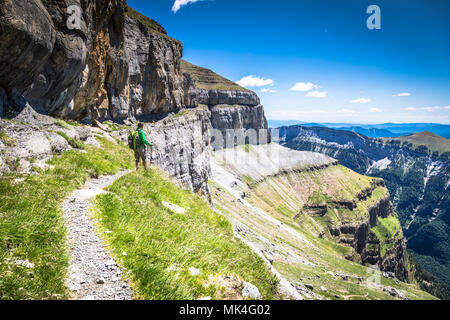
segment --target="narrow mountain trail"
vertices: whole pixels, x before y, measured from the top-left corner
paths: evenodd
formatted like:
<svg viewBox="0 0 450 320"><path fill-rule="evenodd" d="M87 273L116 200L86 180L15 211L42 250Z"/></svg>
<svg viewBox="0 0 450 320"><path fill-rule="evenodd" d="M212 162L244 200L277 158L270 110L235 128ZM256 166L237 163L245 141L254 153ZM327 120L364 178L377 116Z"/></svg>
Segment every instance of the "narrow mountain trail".
<svg viewBox="0 0 450 320"><path fill-rule="evenodd" d="M68 246L70 250L70 261L66 283L70 291L70 299L75 300L130 300L132 296L132 291L128 283L122 279L122 271L114 259L110 251L97 234L95 230L94 221L90 218L89 209L92 204L90 200L100 194L105 193L104 189L105 188L130 171L122 171L114 175L106 176L88 181L82 189L75 190L61 205L66 226L68 233Z"/></svg>

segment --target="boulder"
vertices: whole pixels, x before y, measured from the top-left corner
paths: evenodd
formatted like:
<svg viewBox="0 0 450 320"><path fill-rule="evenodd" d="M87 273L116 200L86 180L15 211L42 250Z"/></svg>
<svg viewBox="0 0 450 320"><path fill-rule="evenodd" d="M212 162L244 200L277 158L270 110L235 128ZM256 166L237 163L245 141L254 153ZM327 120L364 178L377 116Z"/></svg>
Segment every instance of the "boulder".
<svg viewBox="0 0 450 320"><path fill-rule="evenodd" d="M247 298L255 300L261 300L262 298L262 297L257 287L252 284L248 282L244 282L244 287L242 290L242 296L245 298Z"/></svg>

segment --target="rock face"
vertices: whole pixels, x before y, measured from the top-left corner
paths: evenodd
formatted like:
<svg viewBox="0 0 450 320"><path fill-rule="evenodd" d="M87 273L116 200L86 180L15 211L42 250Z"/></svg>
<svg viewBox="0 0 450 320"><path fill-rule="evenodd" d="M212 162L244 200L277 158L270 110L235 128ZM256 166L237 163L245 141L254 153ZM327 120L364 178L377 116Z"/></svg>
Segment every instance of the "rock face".
<svg viewBox="0 0 450 320"><path fill-rule="evenodd" d="M109 58L113 61L108 62L106 81L106 90L109 101L109 113L98 114L103 118L112 118L117 120L154 113L167 112L183 108L184 102L183 79L180 67L182 52L182 47L181 43L164 35L152 33L140 22L125 15L123 35L123 41L118 47L114 48L115 53Z"/></svg>
<svg viewBox="0 0 450 320"><path fill-rule="evenodd" d="M271 142L267 121L264 114L264 110L257 95L253 92L247 90L207 69L201 68L182 60L182 69L184 73L185 102L191 106L206 105L211 112L211 127L220 131L224 140L224 146L215 145L214 148L219 149L225 146L230 147L243 144L265 144ZM227 130L242 130L241 134L234 132L235 134L246 136L241 139L234 140L234 136L227 136ZM255 131L251 133L247 132L248 130ZM253 140L252 134L256 136Z"/></svg>
<svg viewBox="0 0 450 320"><path fill-rule="evenodd" d="M192 190L209 196L209 192L207 182L210 174L209 153L209 131L210 127L209 116L209 110L202 108L188 110L186 114L178 116L173 116L153 124L146 124L144 129L148 134L148 138L152 143L154 147L146 149L153 162L163 168L167 173L181 181L184 186Z"/></svg>
<svg viewBox="0 0 450 320"><path fill-rule="evenodd" d="M382 247L381 240L372 229L380 225L379 218L384 219L395 215L389 194L385 195L368 208L368 218L358 222L348 223L339 222L339 225L330 225L330 234L336 238L338 242L353 247L355 251L360 257L362 264L375 265L385 272L391 272L399 279L403 281L409 281L408 264L406 254L406 246L401 229L395 234L390 235L388 239L384 239L385 243L393 244L386 252L382 252ZM351 212L356 208L359 201L364 201L372 196L372 192L378 187L384 187L385 184L373 183L369 193L365 189L366 198L357 197L355 200L355 207L350 208Z"/></svg>
<svg viewBox="0 0 450 320"><path fill-rule="evenodd" d="M110 119L119 122L140 119L160 119L146 127L154 144L152 159L191 190L207 192L207 181L210 168L206 152L210 144L208 129L217 129L224 134L227 129L240 130L264 130L262 135L250 143L270 143L264 111L256 94L208 70L190 64L182 60L182 43L169 37L159 24L128 7L123 0L107 1L96 0L54 1L29 0L25 2L17 0L0 0L0 105L0 115L15 119L26 110L32 109L42 114L89 123ZM79 25L74 29L70 22L77 8L80 12ZM244 139L236 144L249 143Z"/></svg>
<svg viewBox="0 0 450 320"><path fill-rule="evenodd" d="M260 102L258 97L255 93L251 92L235 90L217 90L195 89L190 93L191 101L196 100L198 104L203 104L213 106L221 104L228 105L255 106L259 105Z"/></svg>
<svg viewBox="0 0 450 320"><path fill-rule="evenodd" d="M241 125L245 128L268 129L262 107L256 94L214 74L213 78L222 79L218 86L206 88L202 82L188 71L182 69L182 43L167 36L164 29L152 20L141 15L125 5L123 0L107 1L94 0L86 1L61 1L56 3L51 1L30 0L24 4L18 0L1 0L0 25L3 31L0 37L0 112L7 113L15 107L5 99L14 91L23 96L34 109L59 117L68 118L89 122L95 119L112 119L120 121L149 115L176 111L186 107L205 105L211 108L216 105L239 106L239 108L228 108L232 124L220 124L216 117L223 116L224 110L212 112L215 128L228 127L235 129ZM79 29L69 29L68 24L72 12L68 11L70 5L77 7L81 12ZM192 65L199 70L203 69Z"/></svg>
<svg viewBox="0 0 450 320"><path fill-rule="evenodd" d="M48 1L32 0L24 2L17 0L5 0L1 2L0 21L1 29L8 32L2 32L0 40L0 85L9 93L15 89L26 98L33 108L45 111L52 115L65 116L73 107L73 99L79 90L83 80L83 73L94 49L94 40L101 34L107 32L108 28L114 29L119 27L117 23L124 10L124 2L120 0L108 1L93 0L89 1ZM69 29L68 24L73 13L67 10L71 6L75 6L80 14L78 27Z"/></svg>
<svg viewBox="0 0 450 320"><path fill-rule="evenodd" d="M214 105L211 109L211 124L213 128L221 131L223 137L229 138L225 142L225 146L231 147L235 145L246 144L263 144L271 142L271 138L269 133L266 119L264 115L264 110L262 105L249 106L231 105ZM240 130L238 129L250 130L254 132L244 132L244 135L247 134L243 141L238 139L237 138L236 143L228 137L227 130Z"/></svg>
<svg viewBox="0 0 450 320"><path fill-rule="evenodd" d="M181 43L162 34L154 32L142 23L127 16L124 0L106 1L95 0L85 1L61 1L56 3L51 1L29 0L24 4L18 0L3 0L0 11L0 25L4 31L0 36L0 84L8 93L14 89L24 96L33 108L46 112L53 116L72 118L79 120L103 119L107 118L122 119L144 114L166 112L182 108L184 104L183 79L180 66L182 53ZM70 5L78 7L81 13L80 29L69 29L66 24L70 17L68 10Z"/></svg>
<svg viewBox="0 0 450 320"><path fill-rule="evenodd" d="M359 225L353 230L346 230L354 236L354 242L350 243L360 255L363 264L377 265L383 272L391 272L400 280L405 281L409 281L408 264L406 254L406 245L403 236L395 235L386 241L393 243L393 247L389 249L382 255L380 240L371 228L376 227L378 218L386 218L391 217L394 213L392 204L390 200L389 196L382 198L369 208L369 221Z"/></svg>

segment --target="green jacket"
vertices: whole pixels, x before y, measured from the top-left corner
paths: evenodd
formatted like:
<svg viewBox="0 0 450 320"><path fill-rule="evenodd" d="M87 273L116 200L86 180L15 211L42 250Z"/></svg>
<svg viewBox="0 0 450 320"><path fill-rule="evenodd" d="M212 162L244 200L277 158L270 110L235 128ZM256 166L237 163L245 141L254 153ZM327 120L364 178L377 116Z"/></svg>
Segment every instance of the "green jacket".
<svg viewBox="0 0 450 320"><path fill-rule="evenodd" d="M139 140L142 146L143 145L152 146L152 145L146 138L146 137L145 133L143 129L139 128L140 129L137 129L139 137Z"/></svg>

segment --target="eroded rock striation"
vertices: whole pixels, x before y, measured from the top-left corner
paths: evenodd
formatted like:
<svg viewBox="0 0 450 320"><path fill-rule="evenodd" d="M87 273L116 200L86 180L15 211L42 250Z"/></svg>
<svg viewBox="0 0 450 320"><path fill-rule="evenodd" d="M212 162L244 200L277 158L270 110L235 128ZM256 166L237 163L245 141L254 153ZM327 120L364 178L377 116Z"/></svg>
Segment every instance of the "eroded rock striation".
<svg viewBox="0 0 450 320"><path fill-rule="evenodd" d="M182 60L183 48L181 42L169 37L164 29L155 21L142 15L126 5L125 0L105 1L96 0L54 1L31 0L25 2L17 0L1 0L0 23L0 115L17 120L24 110L30 109L49 116L80 121L89 124L97 120L112 120L117 122L141 120L153 120L153 124L146 126L154 143L153 161L178 178L189 188L196 191L207 191L209 164L204 154L210 143L206 130L217 129L225 135L226 129L241 130L243 135L249 130L267 130L267 122L258 95L206 69L198 67ZM265 132L249 143L270 143L270 135ZM79 9L79 26L72 27L75 8ZM245 138L232 144L241 144L248 142Z"/></svg>

